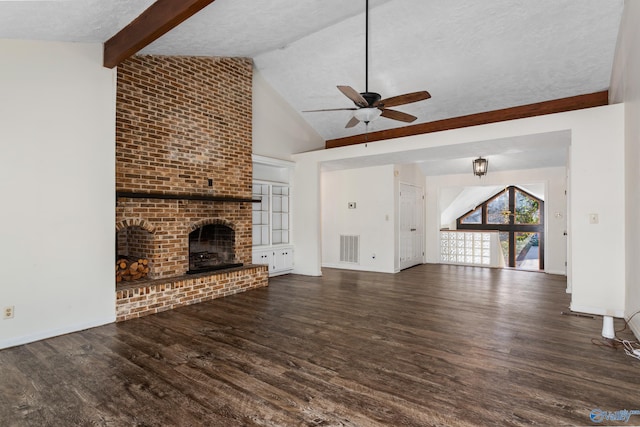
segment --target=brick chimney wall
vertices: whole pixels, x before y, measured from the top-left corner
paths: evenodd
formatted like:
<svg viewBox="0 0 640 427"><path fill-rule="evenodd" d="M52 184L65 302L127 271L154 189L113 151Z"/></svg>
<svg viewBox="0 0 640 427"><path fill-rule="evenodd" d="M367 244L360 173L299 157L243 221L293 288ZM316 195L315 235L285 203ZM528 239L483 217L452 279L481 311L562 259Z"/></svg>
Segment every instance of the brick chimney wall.
<svg viewBox="0 0 640 427"><path fill-rule="evenodd" d="M250 59L234 58L135 56L118 65L116 121L116 191L250 198L252 177L252 63ZM182 276L188 269L188 234L198 226L218 222L233 225L236 240L235 245L236 260L246 264L251 264L251 203L119 198L116 208L116 229L121 231L131 225L151 234L153 250L149 251L152 268L150 279Z"/></svg>
<svg viewBox="0 0 640 427"><path fill-rule="evenodd" d="M252 173L251 155L252 149L252 63L250 59L229 58L136 56L118 66L118 82L116 120L116 190L164 192L183 194L214 194L220 196L250 197ZM213 187L208 186L208 179L213 179Z"/></svg>

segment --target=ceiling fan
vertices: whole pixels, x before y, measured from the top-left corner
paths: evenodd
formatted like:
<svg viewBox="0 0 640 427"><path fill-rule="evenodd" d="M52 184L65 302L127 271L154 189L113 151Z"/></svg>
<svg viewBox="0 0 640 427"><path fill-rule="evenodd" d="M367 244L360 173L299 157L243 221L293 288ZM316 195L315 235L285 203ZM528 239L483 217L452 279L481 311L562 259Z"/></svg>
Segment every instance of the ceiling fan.
<svg viewBox="0 0 640 427"><path fill-rule="evenodd" d="M388 109L394 107L428 99L432 96L426 91L420 91L405 94L383 99L379 93L368 91L368 55L369 21L369 0L366 0L365 21L366 19L365 36L365 92L359 92L349 86L339 85L337 87L344 95L354 102L357 107L313 110L307 110L302 112L317 112L350 110L354 111L354 115L348 122L345 127L350 128L355 126L360 122L364 122L366 126L371 121L381 116L387 118L409 123L415 121L417 117L400 111Z"/></svg>

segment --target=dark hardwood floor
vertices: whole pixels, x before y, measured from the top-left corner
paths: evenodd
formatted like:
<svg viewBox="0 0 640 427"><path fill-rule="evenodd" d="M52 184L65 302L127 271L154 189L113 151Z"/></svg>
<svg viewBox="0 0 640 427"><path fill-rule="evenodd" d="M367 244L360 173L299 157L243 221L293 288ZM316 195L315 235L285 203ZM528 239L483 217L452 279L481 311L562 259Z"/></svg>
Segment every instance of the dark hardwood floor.
<svg viewBox="0 0 640 427"><path fill-rule="evenodd" d="M640 362L625 355L623 351L594 346L590 339L600 337L602 320L562 315L569 303L564 277L521 271L423 264L394 275L325 269L323 278L289 275L271 279L270 287L117 324L113 324L0 351L0 426L324 426L591 425L590 412L596 408L609 411L640 409ZM627 424L640 424L640 414ZM627 330L619 336L634 339Z"/></svg>

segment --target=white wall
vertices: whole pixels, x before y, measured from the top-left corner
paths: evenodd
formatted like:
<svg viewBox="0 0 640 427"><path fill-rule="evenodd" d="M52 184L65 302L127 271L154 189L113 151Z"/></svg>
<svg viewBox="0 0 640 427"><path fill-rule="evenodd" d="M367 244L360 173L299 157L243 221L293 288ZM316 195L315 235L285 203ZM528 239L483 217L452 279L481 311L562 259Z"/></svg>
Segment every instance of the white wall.
<svg viewBox="0 0 640 427"><path fill-rule="evenodd" d="M309 151L323 148L325 142L302 117L300 113L296 111L276 93L254 68L253 87L253 154L287 160L291 160L291 154Z"/></svg>
<svg viewBox="0 0 640 427"><path fill-rule="evenodd" d="M625 314L628 318L640 309L640 250L640 191L638 187L640 180L640 52L638 48L640 44L640 29L638 25L640 21L640 2L627 0L625 4L612 75L610 94L613 102L625 102L625 159L626 243L625 247L626 259L626 297ZM640 336L640 313L631 320L631 326L637 336Z"/></svg>
<svg viewBox="0 0 640 427"><path fill-rule="evenodd" d="M300 163L295 162L295 167L292 172L290 206L292 214L292 221L291 242L294 246L294 273L312 276L322 276L321 269L322 256L321 197L321 175L319 163L314 161ZM303 248L299 254L298 247Z"/></svg>
<svg viewBox="0 0 640 427"><path fill-rule="evenodd" d="M420 168L418 164L396 164L394 174L397 184L402 183L408 184L420 187L424 187L424 181L425 177Z"/></svg>
<svg viewBox="0 0 640 427"><path fill-rule="evenodd" d="M326 172L322 173L321 180L322 230L322 266L339 268L394 273L394 245L394 169L393 165ZM340 235L360 235L360 260L358 264L340 262ZM356 202L356 209L348 209L348 202Z"/></svg>
<svg viewBox="0 0 640 427"><path fill-rule="evenodd" d="M482 179L482 185L492 188L503 188L509 185L544 183L545 189L545 271L554 274L566 274L565 262L567 261L566 238L564 234L566 227L566 200L564 192L566 188L566 168L545 168L524 170L491 172ZM452 188L459 188L479 185L478 178L469 173L461 175L452 175L430 176L426 178L427 186L427 212L426 227L427 233L426 250L427 262L438 263L440 258L439 231L441 227L450 225L440 223L442 210L447 206L440 206L441 194Z"/></svg>
<svg viewBox="0 0 640 427"><path fill-rule="evenodd" d="M0 89L0 193L3 199L0 220L3 226L0 232L0 307L15 306L15 318L0 321L0 348L11 346L115 321L115 286L113 269L115 236L115 72L102 67L102 45L0 40L1 72Z"/></svg>
<svg viewBox="0 0 640 427"><path fill-rule="evenodd" d="M570 131L572 136L570 180L571 184L569 224L569 240L573 239L569 256L569 274L573 274L572 308L597 314L612 313L617 315L623 311L625 302L624 199L623 151L624 147L624 107L620 105L606 106L433 133L294 155L293 159L297 164L292 178L297 191L292 207L300 220L299 210L310 215L304 217L302 226L296 225L293 231L296 248L295 256L296 272L304 274L320 274L320 250L321 246L319 182L317 175L321 163L336 160L381 155L440 146L558 131ZM587 221L590 213L599 213L601 223L591 227Z"/></svg>
<svg viewBox="0 0 640 427"><path fill-rule="evenodd" d="M321 173L322 239L322 266L346 269L394 273L400 270L399 249L399 195L400 183L410 184L424 189L424 175L416 164L398 164L325 172ZM339 259L339 238L340 234L355 234L361 236L361 259L359 264L341 263ZM347 204L356 201L356 209L348 209Z"/></svg>
<svg viewBox="0 0 640 427"><path fill-rule="evenodd" d="M602 108L609 113L607 117L599 117L596 109L584 110L584 118L600 125L591 127L575 127L572 132L571 161L569 173L571 181L569 200L571 208L569 231L573 256L569 264L572 288L572 298L571 309L575 311L620 317L624 315L625 287L625 212L624 151L624 108L621 104ZM589 224L589 214L598 214L599 224ZM589 145L579 142L588 139L592 141Z"/></svg>

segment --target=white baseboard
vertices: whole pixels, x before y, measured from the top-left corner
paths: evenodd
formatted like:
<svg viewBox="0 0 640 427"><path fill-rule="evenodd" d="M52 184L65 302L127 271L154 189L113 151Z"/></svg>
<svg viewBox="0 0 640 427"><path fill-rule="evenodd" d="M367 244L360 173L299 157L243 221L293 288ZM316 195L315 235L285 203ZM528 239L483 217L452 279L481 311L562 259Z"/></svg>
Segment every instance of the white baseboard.
<svg viewBox="0 0 640 427"><path fill-rule="evenodd" d="M370 267L364 267L360 265L355 264L339 263L323 263L322 266L324 268L331 268L347 270L362 271L374 272L385 273L390 273L392 274L397 272L395 271L390 271L378 269L374 269Z"/></svg>
<svg viewBox="0 0 640 427"><path fill-rule="evenodd" d="M592 307L576 305L572 303L570 306L571 311L579 313L591 314L595 315L606 316L610 316L618 318L624 318L624 310L609 310L605 308L599 307Z"/></svg>
<svg viewBox="0 0 640 427"><path fill-rule="evenodd" d="M566 271L547 270L546 270L544 272L548 274L559 275L564 276L568 275L566 273Z"/></svg>
<svg viewBox="0 0 640 427"><path fill-rule="evenodd" d="M322 276L322 272L321 269L318 269L308 270L296 268L294 266L294 269L290 271L290 273L302 275L307 276L313 276L315 277Z"/></svg>
<svg viewBox="0 0 640 427"><path fill-rule="evenodd" d="M57 336L80 331L107 324L114 323L115 321L115 312L114 315L103 319L96 319L89 322L66 326L66 327L43 331L33 334L5 339L0 340L0 349L8 348L33 342Z"/></svg>

